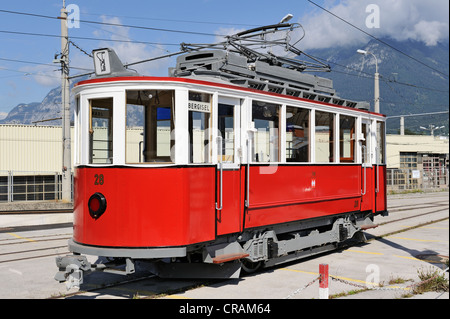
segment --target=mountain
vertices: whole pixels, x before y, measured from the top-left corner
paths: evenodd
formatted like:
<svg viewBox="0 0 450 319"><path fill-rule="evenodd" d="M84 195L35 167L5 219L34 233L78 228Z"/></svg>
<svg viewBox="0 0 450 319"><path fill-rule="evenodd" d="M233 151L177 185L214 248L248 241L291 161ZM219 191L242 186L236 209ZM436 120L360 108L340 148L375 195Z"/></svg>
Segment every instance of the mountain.
<svg viewBox="0 0 450 319"><path fill-rule="evenodd" d="M421 42L411 41L400 42L384 39L387 43L414 58L414 60L374 40L364 45L341 47L335 47L326 49L308 50L308 54L323 60L330 64L332 71L328 73L317 73L317 75L332 79L338 96L355 101L369 101L373 111L375 61L371 55L363 56L356 53L357 48L370 51L377 57L380 76L380 108L382 113L388 116L440 112L449 110L449 78L421 64L417 60L445 74L449 74L449 43L440 43L435 46L427 46ZM41 103L20 104L12 109L4 120L0 120L0 124L12 123L31 124L32 122L61 117L61 88L59 87L50 91ZM419 127L432 124L438 126L445 126L445 129L439 131L440 134L449 132L448 114L440 114L417 117L406 117L405 122L405 128L415 133L427 133ZM399 118L387 119L387 127L388 133L397 133L399 126ZM39 125L60 125L61 120L40 122ZM73 96L71 96L71 105L73 111Z"/></svg>
<svg viewBox="0 0 450 319"><path fill-rule="evenodd" d="M59 87L52 89L41 102L35 102L27 104L20 104L13 108L3 120L0 120L0 124L32 124L36 122L40 125L61 125L61 119L55 120L50 119L60 118L62 117L61 102L61 85ZM71 93L71 119L73 119L73 110L74 100ZM73 85L71 87L72 90Z"/></svg>
<svg viewBox="0 0 450 319"><path fill-rule="evenodd" d="M351 47L314 50L308 50L308 54L327 61L333 70L329 73L317 73L317 75L332 79L335 88L339 96L354 100L370 102L373 111L375 60L371 54L364 56L355 52L359 49L370 51L377 57L380 76L380 112L388 116L441 112L449 110L449 78L421 64L417 60L437 70L445 74L449 74L449 43L443 43L430 47L420 42L412 41L399 42L390 40L383 40L416 60L410 58L372 39L365 47L360 45ZM417 133L424 132L420 127L432 124L438 126L444 125L445 129L438 132L448 134L449 130L448 119L448 114L440 114L425 116L409 117L405 118L405 128ZM387 119L388 133L396 133L399 128L399 118Z"/></svg>

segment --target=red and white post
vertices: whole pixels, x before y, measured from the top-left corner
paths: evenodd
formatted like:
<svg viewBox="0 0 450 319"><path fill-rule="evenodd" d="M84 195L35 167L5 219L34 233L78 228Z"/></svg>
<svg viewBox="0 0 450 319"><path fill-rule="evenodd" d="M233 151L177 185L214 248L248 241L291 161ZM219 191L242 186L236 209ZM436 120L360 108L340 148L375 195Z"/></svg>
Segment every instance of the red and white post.
<svg viewBox="0 0 450 319"><path fill-rule="evenodd" d="M328 286L329 280L329 271L328 264L320 264L319 267L320 278L319 281L319 299L329 299L329 290Z"/></svg>

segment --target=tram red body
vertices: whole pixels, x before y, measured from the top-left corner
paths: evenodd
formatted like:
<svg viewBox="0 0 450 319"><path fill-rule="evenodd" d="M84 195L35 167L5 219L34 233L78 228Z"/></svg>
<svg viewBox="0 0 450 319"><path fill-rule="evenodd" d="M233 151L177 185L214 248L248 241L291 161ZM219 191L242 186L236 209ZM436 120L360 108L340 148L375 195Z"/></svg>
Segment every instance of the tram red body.
<svg viewBox="0 0 450 319"><path fill-rule="evenodd" d="M243 220L245 190L244 183L246 166L236 170L226 171L224 175L224 196L226 200L223 210L216 213L215 206L216 199L215 188L217 175L216 167L140 168L99 168L85 167L77 168L75 174L74 241L88 245L115 247L150 247L183 246L215 240L217 236L241 232L246 228L263 227L267 225L278 224L359 210L377 212L386 211L386 198L384 189L380 189L377 197L374 190L376 170L368 167L366 174L367 182L366 195L361 197L361 165L280 165L276 167L264 166L251 166L252 184L250 190L250 206ZM89 214L87 205L90 195L100 191L107 200L107 212L100 219L93 219ZM385 180L385 166L381 166L378 172L380 180ZM99 175L103 176L103 185L94 185ZM259 174L265 170L276 170L276 174Z"/></svg>

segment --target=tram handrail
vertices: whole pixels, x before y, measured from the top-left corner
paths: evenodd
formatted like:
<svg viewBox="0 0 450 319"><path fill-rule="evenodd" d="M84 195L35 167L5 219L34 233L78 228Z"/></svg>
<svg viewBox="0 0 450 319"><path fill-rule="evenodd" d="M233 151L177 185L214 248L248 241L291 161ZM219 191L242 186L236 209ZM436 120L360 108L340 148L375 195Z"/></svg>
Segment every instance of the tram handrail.
<svg viewBox="0 0 450 319"><path fill-rule="evenodd" d="M378 147L375 147L376 161L376 173L377 177L376 178L375 193L378 193L379 191L379 169L380 165L379 158Z"/></svg>
<svg viewBox="0 0 450 319"><path fill-rule="evenodd" d="M223 163L222 144L222 137L220 136L217 137L218 152L220 160L219 162L218 160L218 167L220 170L220 181L219 188L220 202L220 206L219 208L217 201L216 204L216 210L222 210L223 206Z"/></svg>
<svg viewBox="0 0 450 319"><path fill-rule="evenodd" d="M254 134L256 131L254 127L247 130L248 134L248 137L246 142L247 144L247 164L246 181L247 179L246 186L246 194L245 207L249 208L250 204L250 164L252 160L252 139L254 138Z"/></svg>
<svg viewBox="0 0 450 319"><path fill-rule="evenodd" d="M362 192L361 190L361 195L365 195L366 193L366 179L367 181L366 174L367 166L365 162L366 158L366 146L364 145L362 145L362 166L364 170L364 187Z"/></svg>

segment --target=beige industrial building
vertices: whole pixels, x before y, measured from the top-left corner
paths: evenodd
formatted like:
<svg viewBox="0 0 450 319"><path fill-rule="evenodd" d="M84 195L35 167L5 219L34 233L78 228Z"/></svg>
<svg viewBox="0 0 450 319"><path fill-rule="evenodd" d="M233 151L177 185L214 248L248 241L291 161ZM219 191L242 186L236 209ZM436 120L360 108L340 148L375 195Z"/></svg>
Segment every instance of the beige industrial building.
<svg viewBox="0 0 450 319"><path fill-rule="evenodd" d="M58 199L60 188L60 174L62 167L62 132L61 127L55 126L6 125L0 125L0 201L5 201L43 199ZM417 135L386 135L386 155L388 171L388 190L398 190L422 188L448 188L449 150L449 137L441 137ZM139 129L130 128L127 134L127 143L138 148L142 139ZM14 182L16 193L19 189L21 194L14 197L10 193ZM162 130L159 134L171 134ZM167 144L167 153L171 147ZM36 195L36 190L42 194ZM71 133L73 138L73 127Z"/></svg>
<svg viewBox="0 0 450 319"><path fill-rule="evenodd" d="M418 163L429 160L433 158L433 162L440 161L440 165L448 168L449 152L449 141L448 137L415 135L387 135L386 139L387 167L390 168L403 168L412 167L407 164Z"/></svg>

